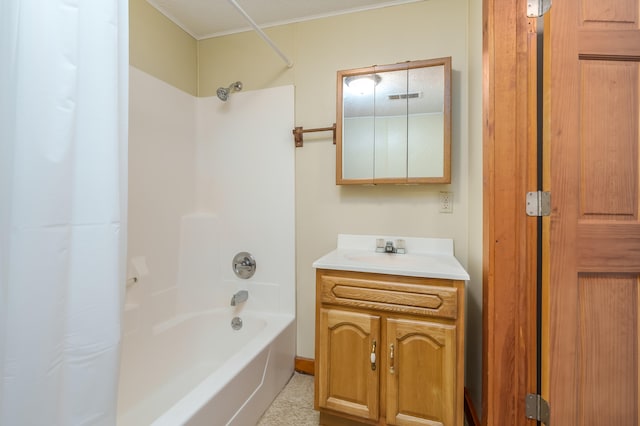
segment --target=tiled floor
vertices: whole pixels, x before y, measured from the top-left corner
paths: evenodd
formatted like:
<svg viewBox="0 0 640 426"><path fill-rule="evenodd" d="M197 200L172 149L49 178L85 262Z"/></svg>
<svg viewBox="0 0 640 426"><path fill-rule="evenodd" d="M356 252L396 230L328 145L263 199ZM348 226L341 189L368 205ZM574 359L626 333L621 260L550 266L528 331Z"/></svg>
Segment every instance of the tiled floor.
<svg viewBox="0 0 640 426"><path fill-rule="evenodd" d="M301 374L296 372L259 421L257 426L319 426L319 413L313 409L314 381L314 377L309 375ZM468 425L465 418L464 426Z"/></svg>
<svg viewBox="0 0 640 426"><path fill-rule="evenodd" d="M257 426L317 426L319 423L319 413L313 409L314 380L313 376L296 373L295 372L289 382L276 398L259 421Z"/></svg>

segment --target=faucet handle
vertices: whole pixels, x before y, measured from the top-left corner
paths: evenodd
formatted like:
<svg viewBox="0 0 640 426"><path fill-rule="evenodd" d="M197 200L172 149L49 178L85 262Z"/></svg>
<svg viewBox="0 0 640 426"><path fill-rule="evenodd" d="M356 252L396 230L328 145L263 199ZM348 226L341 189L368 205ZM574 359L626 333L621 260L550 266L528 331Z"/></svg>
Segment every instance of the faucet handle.
<svg viewBox="0 0 640 426"><path fill-rule="evenodd" d="M395 253L395 248L393 242L389 240L389 241L386 242L385 248L385 252L390 253Z"/></svg>
<svg viewBox="0 0 640 426"><path fill-rule="evenodd" d="M397 239L396 242L396 253L399 254L405 254L406 252L406 243L404 239Z"/></svg>
<svg viewBox="0 0 640 426"><path fill-rule="evenodd" d="M385 252L385 240L382 238L377 238L376 241L376 252Z"/></svg>
<svg viewBox="0 0 640 426"><path fill-rule="evenodd" d="M251 278L254 274L256 270L256 262L254 258L250 253L246 252L240 252L235 255L232 261L232 267L234 272L236 276L240 278L245 279Z"/></svg>

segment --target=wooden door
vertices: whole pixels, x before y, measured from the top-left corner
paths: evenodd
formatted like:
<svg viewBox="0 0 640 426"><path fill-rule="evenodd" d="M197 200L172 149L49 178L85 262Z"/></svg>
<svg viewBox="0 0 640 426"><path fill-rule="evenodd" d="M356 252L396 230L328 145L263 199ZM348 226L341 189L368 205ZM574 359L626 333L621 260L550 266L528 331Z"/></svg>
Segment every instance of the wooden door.
<svg viewBox="0 0 640 426"><path fill-rule="evenodd" d="M427 425L432 426L452 426L462 424L462 408L456 406L456 331L455 325L405 319L390 318L386 319L386 365L386 420L388 425L409 426Z"/></svg>
<svg viewBox="0 0 640 426"><path fill-rule="evenodd" d="M379 413L379 367L371 368L371 353L375 346L376 354L379 354L380 335L380 317L371 314L334 309L321 308L320 313L319 363L316 378L317 382L316 403L319 408L326 408L367 419L377 420Z"/></svg>
<svg viewBox="0 0 640 426"><path fill-rule="evenodd" d="M638 203L640 61L639 0L563 0L554 2L545 29L549 37L550 66L549 87L550 108L545 113L549 120L550 180L553 207L550 222L548 313L545 329L549 333L545 353L549 356L543 376L543 393L551 405L551 425L610 425L623 426L639 424L639 316L640 230Z"/></svg>

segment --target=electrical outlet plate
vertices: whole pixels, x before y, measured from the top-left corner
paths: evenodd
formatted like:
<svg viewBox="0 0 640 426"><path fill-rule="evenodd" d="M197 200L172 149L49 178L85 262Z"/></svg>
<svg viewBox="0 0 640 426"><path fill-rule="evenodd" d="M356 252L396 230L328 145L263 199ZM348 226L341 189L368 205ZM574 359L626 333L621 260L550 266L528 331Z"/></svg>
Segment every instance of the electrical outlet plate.
<svg viewBox="0 0 640 426"><path fill-rule="evenodd" d="M440 213L453 213L453 193L445 191L440 191L439 196L439 205L440 205L439 209Z"/></svg>

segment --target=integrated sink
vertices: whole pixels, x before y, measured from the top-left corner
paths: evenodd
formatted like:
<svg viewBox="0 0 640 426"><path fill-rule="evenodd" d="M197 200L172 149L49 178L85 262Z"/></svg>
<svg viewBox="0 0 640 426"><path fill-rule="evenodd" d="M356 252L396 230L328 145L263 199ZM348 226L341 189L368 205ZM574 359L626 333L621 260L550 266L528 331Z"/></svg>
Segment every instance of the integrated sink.
<svg viewBox="0 0 640 426"><path fill-rule="evenodd" d="M361 262L367 264L385 266L401 267L404 266L416 266L425 262L430 262L434 260L433 257L429 257L424 255L400 254L374 253L363 252L361 253L345 253L344 255L346 259L356 262Z"/></svg>
<svg viewBox="0 0 640 426"><path fill-rule="evenodd" d="M377 236L365 236L340 234L338 238L338 248L312 263L314 268L326 269L420 277L462 280L469 280L468 274L453 255L453 241L449 239L415 238L407 237L383 237L387 240L405 239L408 251L404 254L375 252Z"/></svg>

